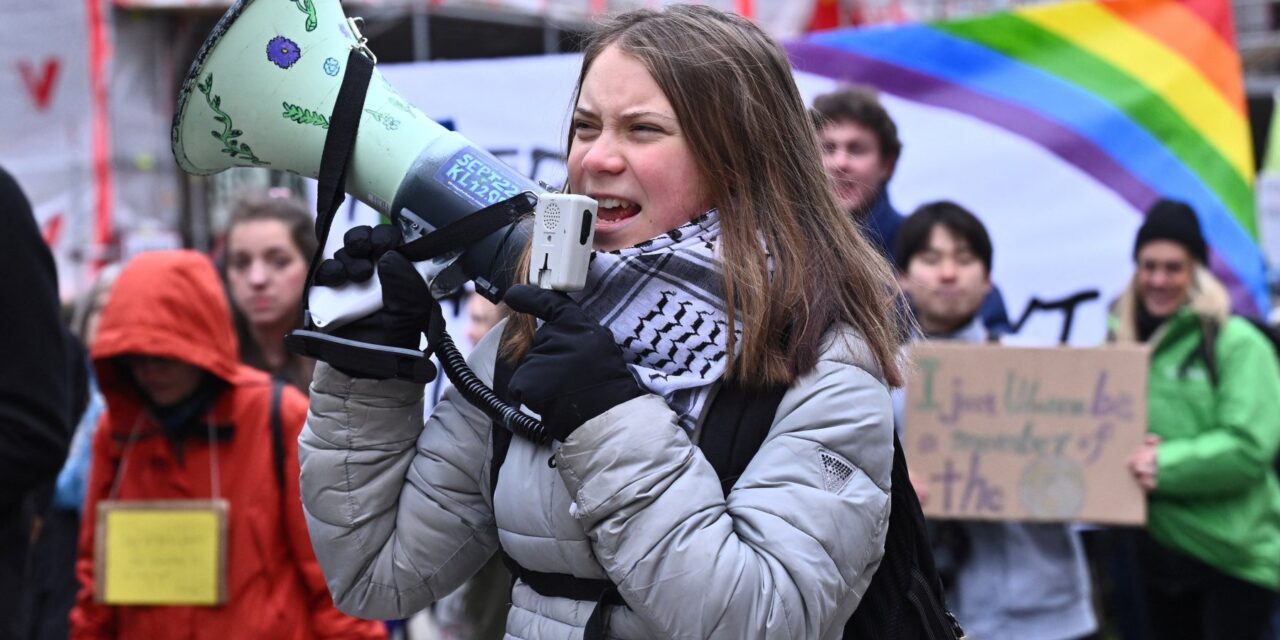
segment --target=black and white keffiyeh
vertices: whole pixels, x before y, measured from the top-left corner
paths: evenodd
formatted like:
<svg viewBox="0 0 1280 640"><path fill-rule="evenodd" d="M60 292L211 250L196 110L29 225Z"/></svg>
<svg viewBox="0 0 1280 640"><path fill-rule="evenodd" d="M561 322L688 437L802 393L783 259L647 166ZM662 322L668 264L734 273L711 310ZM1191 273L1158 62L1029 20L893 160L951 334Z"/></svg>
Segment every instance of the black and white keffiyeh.
<svg viewBox="0 0 1280 640"><path fill-rule="evenodd" d="M612 332L636 380L650 392L663 396L679 417L680 426L693 432L714 384L721 376L727 366L727 330L719 256L719 222L717 212L713 209L682 226L629 249L593 254L584 290L573 295L589 316Z"/></svg>

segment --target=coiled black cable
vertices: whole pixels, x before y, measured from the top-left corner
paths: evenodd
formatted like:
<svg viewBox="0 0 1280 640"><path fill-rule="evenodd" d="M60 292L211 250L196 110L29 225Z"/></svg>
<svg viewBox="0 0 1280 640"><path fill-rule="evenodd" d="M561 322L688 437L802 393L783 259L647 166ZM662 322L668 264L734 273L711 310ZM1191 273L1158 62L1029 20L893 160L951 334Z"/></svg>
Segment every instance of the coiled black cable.
<svg viewBox="0 0 1280 640"><path fill-rule="evenodd" d="M539 421L523 413L500 399L493 390L477 377L470 368L447 332L441 330L434 334L435 351L448 378L465 398L491 418L517 435L541 445L546 443L550 438L545 426Z"/></svg>

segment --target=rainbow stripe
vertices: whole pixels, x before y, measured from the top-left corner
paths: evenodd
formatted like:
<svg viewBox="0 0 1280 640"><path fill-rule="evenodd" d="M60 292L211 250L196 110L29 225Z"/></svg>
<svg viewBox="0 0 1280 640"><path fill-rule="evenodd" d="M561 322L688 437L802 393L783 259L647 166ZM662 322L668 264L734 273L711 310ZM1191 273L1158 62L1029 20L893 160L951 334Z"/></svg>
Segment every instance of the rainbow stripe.
<svg viewBox="0 0 1280 640"><path fill-rule="evenodd" d="M932 24L823 32L787 46L796 69L845 81L870 85L905 99L961 112L1030 139L1115 192L1137 211L1143 211L1160 196L1187 200L1197 211L1212 249L1211 265L1230 287L1238 310L1255 313L1268 307L1264 271L1254 212L1253 159L1238 56L1234 47L1229 9L1225 0L1127 0L1044 5L969 19ZM1046 198L1061 199L1065 194L1045 193ZM1010 176L1024 181L1035 176Z"/></svg>

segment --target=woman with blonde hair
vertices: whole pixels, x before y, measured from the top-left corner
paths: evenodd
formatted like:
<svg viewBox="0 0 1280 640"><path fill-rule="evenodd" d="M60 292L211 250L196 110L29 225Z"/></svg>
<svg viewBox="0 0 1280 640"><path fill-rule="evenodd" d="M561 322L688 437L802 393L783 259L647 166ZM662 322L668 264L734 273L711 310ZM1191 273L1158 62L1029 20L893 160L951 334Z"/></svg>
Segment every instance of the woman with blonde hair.
<svg viewBox="0 0 1280 640"><path fill-rule="evenodd" d="M881 561L889 516L893 431L889 388L904 381L895 353L900 330L893 273L835 202L810 124L782 49L750 21L703 6L679 6L622 14L592 35L586 48L568 143L569 190L599 201L594 254L585 290L571 296L517 284L504 297L515 314L483 339L469 360L477 375L512 403L538 413L554 443L506 437L485 414L450 388L425 425L417 420L421 385L355 378L318 364L308 425L300 441L304 497L312 538L339 608L364 617L403 617L446 595L499 551L516 577L506 624L508 637L839 638ZM764 441L741 476L723 482L698 445L708 411L730 387L750 406L754 391L779 390ZM416 347L430 294L394 251L379 261L389 346Z"/></svg>
<svg viewBox="0 0 1280 640"><path fill-rule="evenodd" d="M1194 208L1182 201L1161 198L1148 209L1134 242L1135 274L1112 308L1109 319L1110 339L1121 344L1141 343L1150 346L1146 417L1148 434L1127 461L1131 475L1148 497L1146 529L1112 533L1119 554L1131 549L1136 567L1140 606L1124 612L1145 626L1149 637L1165 639L1274 639L1272 619L1280 589L1280 481L1273 466L1280 448L1280 374L1276 354L1266 336L1245 318L1233 316L1227 288L1208 270L1209 250Z"/></svg>

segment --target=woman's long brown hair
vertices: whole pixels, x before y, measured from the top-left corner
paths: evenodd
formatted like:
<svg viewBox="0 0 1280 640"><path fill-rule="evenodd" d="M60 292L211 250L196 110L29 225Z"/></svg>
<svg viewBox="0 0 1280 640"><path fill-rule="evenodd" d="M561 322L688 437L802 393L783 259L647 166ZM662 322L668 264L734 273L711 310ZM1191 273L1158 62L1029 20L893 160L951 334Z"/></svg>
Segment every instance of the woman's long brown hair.
<svg viewBox="0 0 1280 640"><path fill-rule="evenodd" d="M642 10L625 13L605 24L589 38L574 101L594 60L611 45L643 62L671 103L720 217L722 268L727 321L741 323L741 346L728 331L728 352L740 354L725 375L754 388L790 384L817 365L824 336L835 324L848 324L859 332L890 385L901 386L905 378L896 354L904 320L895 275L882 255L862 236L850 215L840 209L822 164L814 130L781 47L756 26L741 17L699 5L674 5L660 12ZM515 360L527 350L536 327L534 318L515 313L503 344L503 356Z"/></svg>

